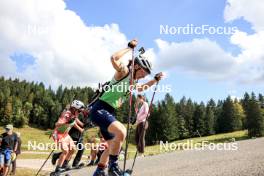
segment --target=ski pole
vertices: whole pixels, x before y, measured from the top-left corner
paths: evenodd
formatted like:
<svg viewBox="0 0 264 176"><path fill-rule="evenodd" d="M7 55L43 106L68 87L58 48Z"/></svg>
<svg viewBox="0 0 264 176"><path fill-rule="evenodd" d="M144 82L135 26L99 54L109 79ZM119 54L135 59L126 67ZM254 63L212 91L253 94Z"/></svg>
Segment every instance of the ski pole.
<svg viewBox="0 0 264 176"><path fill-rule="evenodd" d="M49 155L40 168L37 173L36 176L38 176L38 175L48 160L53 153L54 151L53 149Z"/></svg>
<svg viewBox="0 0 264 176"><path fill-rule="evenodd" d="M125 170L126 166L127 155L128 147L128 142L130 130L130 119L132 115L132 99L133 99L132 95L132 91L133 90L129 90L130 99L129 100L129 113L127 125L127 132L128 130L127 134L128 134L126 138L126 142L125 151L124 163L123 170ZM134 84L134 59L135 61L134 54L134 49L133 47L132 54L132 65L130 71L131 69L130 74L131 74L130 77L130 89L131 89L133 84Z"/></svg>

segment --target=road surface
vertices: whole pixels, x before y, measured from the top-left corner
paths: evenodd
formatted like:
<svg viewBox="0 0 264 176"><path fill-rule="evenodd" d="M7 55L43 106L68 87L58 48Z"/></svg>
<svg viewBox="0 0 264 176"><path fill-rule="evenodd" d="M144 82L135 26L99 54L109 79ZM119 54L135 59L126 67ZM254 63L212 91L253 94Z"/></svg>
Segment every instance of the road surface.
<svg viewBox="0 0 264 176"><path fill-rule="evenodd" d="M134 169L133 176L264 176L264 138L259 138L255 139L251 139L237 142L237 150L230 151L211 150L207 149L198 151L197 150L179 151L153 156L146 157L142 158L138 158ZM91 176L96 167L92 167L90 168L84 168L80 170L75 170L68 172L71 176ZM35 162L36 168L39 168L39 165L44 161L33 162L30 160L30 167L33 167ZM28 162L24 160L23 163L25 167ZM128 161L128 165L131 166L131 161ZM122 166L122 163L119 164Z"/></svg>

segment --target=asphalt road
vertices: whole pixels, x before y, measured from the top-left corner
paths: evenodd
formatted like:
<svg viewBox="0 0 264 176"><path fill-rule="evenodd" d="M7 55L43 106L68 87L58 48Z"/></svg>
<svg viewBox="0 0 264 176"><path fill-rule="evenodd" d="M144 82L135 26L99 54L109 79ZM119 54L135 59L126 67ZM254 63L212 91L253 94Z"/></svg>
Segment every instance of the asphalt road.
<svg viewBox="0 0 264 176"><path fill-rule="evenodd" d="M257 139L253 139L236 142L237 150L222 151L218 150L211 150L208 148L198 151L199 150L178 151L170 153L159 155L141 158L137 160L134 171L133 176L264 176L264 138L259 138ZM96 167L91 168L84 168L80 170L75 170L68 173L72 176L91 176ZM128 161L128 165L130 165L132 161Z"/></svg>

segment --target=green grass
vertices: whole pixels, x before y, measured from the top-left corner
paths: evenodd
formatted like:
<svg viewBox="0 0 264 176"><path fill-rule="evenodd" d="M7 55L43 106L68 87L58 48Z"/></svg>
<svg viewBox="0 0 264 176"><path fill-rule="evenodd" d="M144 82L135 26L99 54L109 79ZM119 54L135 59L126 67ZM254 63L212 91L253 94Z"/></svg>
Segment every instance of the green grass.
<svg viewBox="0 0 264 176"><path fill-rule="evenodd" d="M37 171L38 170L29 169L21 168L17 168L16 172L16 176L31 176L36 175ZM45 176L49 174L49 173L45 171L41 171L39 174L39 176Z"/></svg>
<svg viewBox="0 0 264 176"><path fill-rule="evenodd" d="M21 133L21 137L23 144L22 150L23 152L27 152L29 150L28 149L27 145L28 141L36 141L38 144L39 142L46 143L51 143L54 141L53 140L49 138L51 131L52 130L43 130L31 127L27 126L29 127L21 128L18 129L16 127L14 130L16 133L17 131ZM193 144L201 143L203 141L207 141L213 143L217 143L230 142L230 141L233 137L236 141L239 140L247 139L248 137L247 131L236 131L236 132L221 134L214 135L210 136L193 138L171 142L176 144L185 143L188 141L186 140L192 140ZM164 148L160 148L160 144L156 144L158 145L148 146L145 149L145 155L155 155L167 152L172 152L169 150L165 150ZM32 153L24 153L19 156L20 159L43 159L47 157L49 155L46 153L32 154ZM93 128L88 130L88 131L85 135L85 142L87 142L89 138L96 135L98 130L97 128ZM134 156L136 149L136 148L134 144L129 144L128 152L128 158L130 158ZM86 150L84 154L85 159L90 154L90 150ZM0 130L1 134L3 132L3 128L1 128ZM52 150L45 150L44 152L49 152ZM133 139L133 133L130 139ZM38 152L42 152L44 151L35 151Z"/></svg>

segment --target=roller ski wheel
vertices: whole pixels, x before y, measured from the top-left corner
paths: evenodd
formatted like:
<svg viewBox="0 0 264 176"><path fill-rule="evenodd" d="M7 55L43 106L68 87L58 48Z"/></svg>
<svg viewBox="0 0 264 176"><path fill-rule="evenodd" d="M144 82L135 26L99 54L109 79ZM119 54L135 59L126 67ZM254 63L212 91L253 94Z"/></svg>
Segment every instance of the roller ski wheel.
<svg viewBox="0 0 264 176"><path fill-rule="evenodd" d="M134 170L128 169L124 172L124 176L131 176L133 171Z"/></svg>
<svg viewBox="0 0 264 176"><path fill-rule="evenodd" d="M79 164L77 166L73 166L72 169L81 169L85 167L86 165L83 163Z"/></svg>
<svg viewBox="0 0 264 176"><path fill-rule="evenodd" d="M60 176L61 172L54 172L56 171L52 172L51 171L50 176Z"/></svg>

